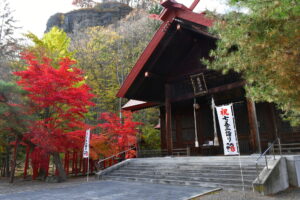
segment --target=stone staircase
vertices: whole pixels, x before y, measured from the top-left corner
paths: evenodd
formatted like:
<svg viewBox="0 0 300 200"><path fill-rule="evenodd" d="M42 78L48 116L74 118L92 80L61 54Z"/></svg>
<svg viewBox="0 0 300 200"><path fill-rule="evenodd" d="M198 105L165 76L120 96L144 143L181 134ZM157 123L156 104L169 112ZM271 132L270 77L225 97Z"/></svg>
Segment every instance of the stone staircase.
<svg viewBox="0 0 300 200"><path fill-rule="evenodd" d="M125 161L103 171L98 173L99 178L106 180L128 181L132 181L163 184L184 185L208 187L216 187L234 190L239 190L243 187L241 178L241 174L239 162L239 157L233 157L215 156L213 157L174 157L152 158L138 158ZM248 190L252 190L252 183L256 177L256 167L255 162L258 156L241 156L242 167L245 189ZM263 168L263 164L259 164L260 172Z"/></svg>

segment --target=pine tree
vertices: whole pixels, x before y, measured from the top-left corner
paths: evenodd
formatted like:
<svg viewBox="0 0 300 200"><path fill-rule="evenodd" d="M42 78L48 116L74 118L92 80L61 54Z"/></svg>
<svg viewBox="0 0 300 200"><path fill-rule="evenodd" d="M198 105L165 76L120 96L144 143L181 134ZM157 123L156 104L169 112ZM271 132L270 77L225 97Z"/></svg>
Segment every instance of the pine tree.
<svg viewBox="0 0 300 200"><path fill-rule="evenodd" d="M246 88L247 96L257 101L273 102L278 105L278 108L284 111L284 117L291 122L292 125L300 125L300 86L300 69L299 65L300 57L300 2L295 0L279 0L272 1L262 0L231 0L230 3L244 12L231 12L224 15L215 17L216 21L214 27L210 30L221 39L217 42L217 48L211 52L211 56L215 58L212 62L206 61L207 66L212 69L221 70L225 73L231 70L241 73L244 78L247 82Z"/></svg>

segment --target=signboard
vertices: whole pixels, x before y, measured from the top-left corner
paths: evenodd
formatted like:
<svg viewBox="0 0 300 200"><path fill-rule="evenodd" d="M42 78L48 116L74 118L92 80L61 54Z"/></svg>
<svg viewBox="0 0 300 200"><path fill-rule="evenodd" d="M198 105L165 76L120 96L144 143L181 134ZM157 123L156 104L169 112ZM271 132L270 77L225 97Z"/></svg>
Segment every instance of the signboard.
<svg viewBox="0 0 300 200"><path fill-rule="evenodd" d="M192 75L190 76L194 91L194 93L197 97L197 95L202 95L206 93L207 93L207 88L203 73L198 74Z"/></svg>
<svg viewBox="0 0 300 200"><path fill-rule="evenodd" d="M89 158L89 148L90 134L90 129L88 129L87 131L86 129L86 134L84 146L83 151L83 158Z"/></svg>
<svg viewBox="0 0 300 200"><path fill-rule="evenodd" d="M236 130L233 113L233 107L231 103L230 105L216 106L217 113L222 137L223 141L224 154L227 155L239 155L238 148L238 143L237 139Z"/></svg>

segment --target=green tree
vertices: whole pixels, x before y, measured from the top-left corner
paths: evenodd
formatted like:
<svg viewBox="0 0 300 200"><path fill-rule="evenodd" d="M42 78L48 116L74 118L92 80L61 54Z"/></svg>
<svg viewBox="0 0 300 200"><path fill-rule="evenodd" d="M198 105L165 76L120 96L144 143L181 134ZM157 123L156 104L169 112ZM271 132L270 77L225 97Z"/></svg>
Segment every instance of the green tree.
<svg viewBox="0 0 300 200"><path fill-rule="evenodd" d="M143 124L140 126L141 134L141 148L144 149L150 150L159 149L161 148L161 141L160 130L155 128L157 124L158 126L159 120L159 109L157 108L150 108L142 110L135 112L134 113L134 117L135 121L139 121Z"/></svg>
<svg viewBox="0 0 300 200"><path fill-rule="evenodd" d="M85 71L86 75L86 80L96 97L95 101L97 107L92 108L96 113L103 112L114 112L118 111L115 95L119 87L119 84L117 78L119 71L118 65L120 62L119 58L117 54L117 42L121 37L115 32L109 29L101 27L91 27L82 32L76 34L72 36L73 40L71 47L72 50L76 51L76 58L78 62L79 67ZM98 117L100 116L95 116L95 121Z"/></svg>
<svg viewBox="0 0 300 200"><path fill-rule="evenodd" d="M123 101L115 96L120 87L141 53L148 43L157 27L157 22L147 17L147 13L143 11L137 11L132 13L125 19L109 27L92 27L80 32L71 35L72 40L71 45L71 50L76 52L76 58L80 68L86 72L87 76L86 82L93 88L93 93L97 95L96 106L93 108L95 119L99 117L95 113L108 112L115 112L113 113L120 112Z"/></svg>
<svg viewBox="0 0 300 200"><path fill-rule="evenodd" d="M20 49L19 43L19 39L17 38L15 32L20 28L15 25L16 21L14 18L13 13L7 0L0 0L0 79L8 81L11 79L11 73L12 69L10 66L10 62L16 58L18 58L18 54Z"/></svg>
<svg viewBox="0 0 300 200"><path fill-rule="evenodd" d="M299 65L300 57L300 2L295 0L277 0L273 1L263 0L231 0L230 3L242 12L233 11L221 16L213 16L216 20L215 24L211 31L221 39L217 43L217 48L209 54L215 59L211 62L205 61L209 68L223 71L224 74L231 70L241 73L243 77L247 82L246 89L248 97L256 101L263 101L276 103L280 109L284 111L284 118L290 121L292 125L296 125L300 124L300 86L300 77L299 79L300 71Z"/></svg>
<svg viewBox="0 0 300 200"><path fill-rule="evenodd" d="M13 83L0 80L0 155L4 156L0 161L2 170L3 168L4 170L2 175L6 176L10 176L10 182L13 182L15 169L16 165L16 160L18 151L18 145L27 129L27 121L29 120L29 116L25 114L26 107L23 97L25 93L17 85ZM16 142L14 152L12 157L10 160L11 154L11 142ZM11 163L11 171L9 169Z"/></svg>
<svg viewBox="0 0 300 200"><path fill-rule="evenodd" d="M48 33L45 33L41 39L32 33L29 33L25 35L25 36L33 42L33 46L28 46L27 51L29 51L41 61L42 61L43 57L47 57L51 59L53 60L51 61L53 62L49 63L55 67L58 67L58 62L59 62L61 58L66 57L73 59L75 53L69 50L70 43L71 39L69 38L65 32L57 27L53 27Z"/></svg>

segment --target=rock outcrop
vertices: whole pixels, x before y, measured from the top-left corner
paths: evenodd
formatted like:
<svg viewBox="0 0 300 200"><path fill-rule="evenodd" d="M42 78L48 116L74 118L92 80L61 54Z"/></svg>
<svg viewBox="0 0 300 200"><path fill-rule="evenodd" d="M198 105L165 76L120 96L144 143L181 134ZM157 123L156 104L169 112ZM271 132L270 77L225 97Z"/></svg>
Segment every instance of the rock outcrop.
<svg viewBox="0 0 300 200"><path fill-rule="evenodd" d="M68 33L72 33L77 31L81 29L84 29L88 27L99 26L106 26L114 23L123 18L131 12L133 9L125 4L114 2L109 2L96 5L94 8L89 8L76 10L66 13L57 13L50 17L47 23L46 33L54 26L56 26L62 29Z"/></svg>

